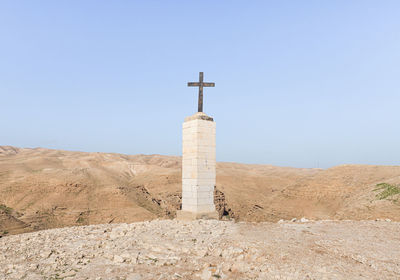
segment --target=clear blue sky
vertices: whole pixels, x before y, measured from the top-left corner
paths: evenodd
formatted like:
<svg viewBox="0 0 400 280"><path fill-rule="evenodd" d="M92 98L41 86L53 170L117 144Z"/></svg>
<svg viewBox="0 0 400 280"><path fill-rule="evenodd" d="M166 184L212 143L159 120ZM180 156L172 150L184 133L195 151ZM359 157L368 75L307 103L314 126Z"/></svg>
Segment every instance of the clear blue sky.
<svg viewBox="0 0 400 280"><path fill-rule="evenodd" d="M400 1L294 1L63 1L0 1L0 145L106 152L181 155L181 127L184 117L197 111L197 88L187 88L186 82L198 80L198 71L204 71L206 81L215 82L217 87L205 89L204 111L217 121L217 160L299 167L327 167L347 163L400 165Z"/></svg>

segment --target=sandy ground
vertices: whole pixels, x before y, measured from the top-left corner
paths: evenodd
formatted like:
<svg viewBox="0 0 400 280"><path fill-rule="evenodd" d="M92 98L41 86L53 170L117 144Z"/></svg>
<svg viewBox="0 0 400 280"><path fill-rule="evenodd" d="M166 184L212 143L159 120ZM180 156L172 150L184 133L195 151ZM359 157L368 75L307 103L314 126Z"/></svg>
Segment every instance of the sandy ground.
<svg viewBox="0 0 400 280"><path fill-rule="evenodd" d="M150 155L132 155L76 152L45 149L26 149L0 145L0 236L51 228L81 225L112 223L129 223L160 218L165 219L173 219L181 201L181 158L172 156ZM400 184L400 166L345 165L324 169L308 169L218 162L217 167L217 179L215 201L220 214L225 214L238 221L276 222L282 219L289 220L304 217L315 220L335 219L366 220L384 219L388 218L394 221L400 221L400 194L381 200L377 198L376 185L380 183Z"/></svg>
<svg viewBox="0 0 400 280"><path fill-rule="evenodd" d="M149 222L143 222L128 224L107 224L55 229L10 236L0 238L0 279L192 279L400 279L400 223L387 221L333 221L261 223L209 221L200 220L191 222L184 222L173 220L156 220Z"/></svg>

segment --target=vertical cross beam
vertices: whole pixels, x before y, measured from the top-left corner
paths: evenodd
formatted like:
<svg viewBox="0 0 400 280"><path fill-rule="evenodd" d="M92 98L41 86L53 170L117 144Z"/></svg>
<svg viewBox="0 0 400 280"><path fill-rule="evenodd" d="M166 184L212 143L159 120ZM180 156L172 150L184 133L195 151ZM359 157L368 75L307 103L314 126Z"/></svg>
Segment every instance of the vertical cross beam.
<svg viewBox="0 0 400 280"><path fill-rule="evenodd" d="M199 82L188 82L188 86L191 87L191 86L195 86L199 87L198 107L198 112L203 112L203 87L214 87L216 83L212 83L204 82L204 77L203 72L199 72Z"/></svg>
<svg viewBox="0 0 400 280"><path fill-rule="evenodd" d="M203 112L203 72L199 72L199 89L198 106L198 112Z"/></svg>

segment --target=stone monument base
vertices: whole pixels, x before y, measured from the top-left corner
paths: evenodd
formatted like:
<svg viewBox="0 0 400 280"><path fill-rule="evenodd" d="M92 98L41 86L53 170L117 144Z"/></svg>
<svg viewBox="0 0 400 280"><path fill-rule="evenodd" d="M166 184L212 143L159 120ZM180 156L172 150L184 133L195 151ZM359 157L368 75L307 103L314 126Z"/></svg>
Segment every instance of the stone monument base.
<svg viewBox="0 0 400 280"><path fill-rule="evenodd" d="M201 213L180 210L178 210L176 219L178 220L187 221L195 220L199 219L203 219L207 220L212 219L219 219L219 215L217 211L209 212L205 212Z"/></svg>

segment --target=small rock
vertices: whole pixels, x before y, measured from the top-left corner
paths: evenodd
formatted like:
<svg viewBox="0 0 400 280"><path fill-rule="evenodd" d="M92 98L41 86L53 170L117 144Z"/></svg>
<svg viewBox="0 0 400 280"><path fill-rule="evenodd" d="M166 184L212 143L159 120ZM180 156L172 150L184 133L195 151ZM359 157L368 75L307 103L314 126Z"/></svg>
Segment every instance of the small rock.
<svg viewBox="0 0 400 280"><path fill-rule="evenodd" d="M115 239L119 237L120 235L120 233L115 231L112 231L110 234L110 239Z"/></svg>
<svg viewBox="0 0 400 280"><path fill-rule="evenodd" d="M211 275L212 275L211 271L208 270L208 268L205 268L202 273L200 277L201 277L202 280L207 280L211 279Z"/></svg>
<svg viewBox="0 0 400 280"><path fill-rule="evenodd" d="M208 251L207 249L196 249L198 250L194 250L194 252L197 256L202 257L206 256L206 255Z"/></svg>
<svg viewBox="0 0 400 280"><path fill-rule="evenodd" d="M142 278L140 274L134 273L133 274L129 274L126 278L126 280L141 280Z"/></svg>
<svg viewBox="0 0 400 280"><path fill-rule="evenodd" d="M391 222L391 219L385 219L386 222Z"/></svg>
<svg viewBox="0 0 400 280"><path fill-rule="evenodd" d="M123 263L124 261L123 257L122 257L118 255L114 255L113 261L117 263Z"/></svg>
<svg viewBox="0 0 400 280"><path fill-rule="evenodd" d="M130 262L131 258L131 255L130 254L125 252L126 253L121 254L121 256L125 262L126 261L129 260Z"/></svg>
<svg viewBox="0 0 400 280"><path fill-rule="evenodd" d="M293 218L292 220L291 218L291 222L296 222L297 220L297 218Z"/></svg>
<svg viewBox="0 0 400 280"><path fill-rule="evenodd" d="M106 274L112 273L113 271L113 269L109 268L108 267L105 271Z"/></svg>
<svg viewBox="0 0 400 280"><path fill-rule="evenodd" d="M76 272L72 270L73 271L69 271L64 273L60 275L60 278L74 277L76 274Z"/></svg>
<svg viewBox="0 0 400 280"><path fill-rule="evenodd" d="M300 222L304 223L309 221L307 218L303 217L300 219Z"/></svg>

